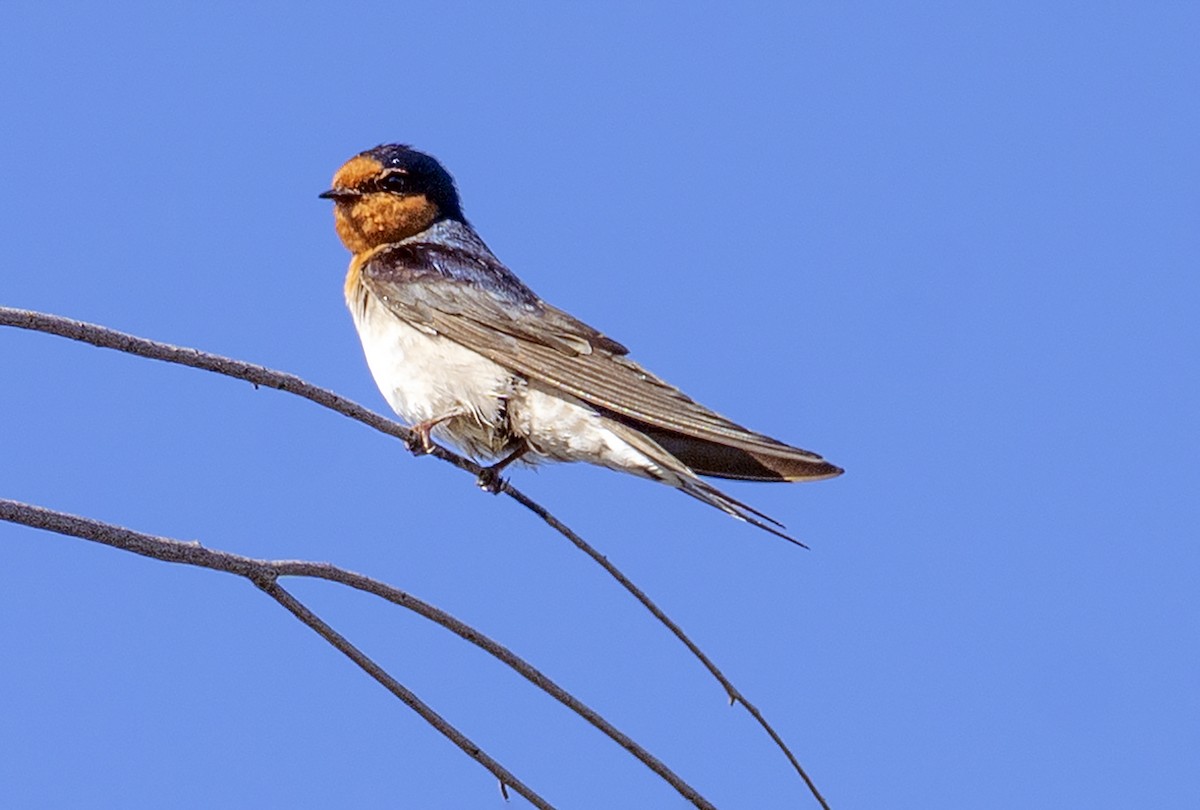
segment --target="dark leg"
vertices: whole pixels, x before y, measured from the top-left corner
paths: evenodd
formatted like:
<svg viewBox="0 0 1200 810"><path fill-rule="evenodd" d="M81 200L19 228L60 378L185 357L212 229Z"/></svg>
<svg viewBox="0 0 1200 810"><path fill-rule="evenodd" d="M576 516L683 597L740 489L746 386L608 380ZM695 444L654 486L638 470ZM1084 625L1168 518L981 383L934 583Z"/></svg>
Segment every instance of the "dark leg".
<svg viewBox="0 0 1200 810"><path fill-rule="evenodd" d="M433 419L423 421L412 426L413 438L407 442L409 450L415 455L429 454L433 451L434 445L430 435L433 428L440 424L463 414L460 410L455 411Z"/></svg>
<svg viewBox="0 0 1200 810"><path fill-rule="evenodd" d="M477 479L477 483L481 489L494 494L499 492L503 483L499 474L508 466L528 453L531 449L525 440L521 438L519 446L509 454L499 461L481 471Z"/></svg>

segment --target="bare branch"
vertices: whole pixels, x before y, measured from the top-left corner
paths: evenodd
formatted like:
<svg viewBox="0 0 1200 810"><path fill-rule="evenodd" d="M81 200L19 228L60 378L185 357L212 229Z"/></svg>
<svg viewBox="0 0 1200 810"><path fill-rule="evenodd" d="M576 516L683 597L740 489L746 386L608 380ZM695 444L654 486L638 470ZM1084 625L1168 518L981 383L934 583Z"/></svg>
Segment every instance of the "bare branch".
<svg viewBox="0 0 1200 810"><path fill-rule="evenodd" d="M683 796L698 807L711 807L710 803L659 760L585 704L507 648L447 613L405 592L374 579L327 564L301 561L274 561L269 564L281 576L301 576L325 579L376 595L392 603L406 607L440 625L499 659L535 685L582 717L617 743L676 789Z"/></svg>
<svg viewBox="0 0 1200 810"><path fill-rule="evenodd" d="M537 807L552 810L552 806L533 791L411 692L324 622L273 580L256 582L259 587L327 641L343 653L473 759L485 767L499 779L502 791L510 787Z"/></svg>
<svg viewBox="0 0 1200 810"><path fill-rule="evenodd" d="M539 807L549 806L357 648L320 619L277 583L279 577L290 576L323 579L366 592L408 609L458 635L498 659L592 724L675 788L685 798L698 808L710 809L714 806L667 766L577 698L506 647L448 613L408 593L380 581L327 563L289 560L262 560L164 537L150 535L92 519L0 498L0 519L95 542L156 559L230 573L247 578L333 645L465 752L497 776L503 786L510 786Z"/></svg>
<svg viewBox="0 0 1200 810"><path fill-rule="evenodd" d="M741 703L767 733L785 755L817 801L824 810L831 809L811 778L787 745L754 704L750 703L703 651L652 600L605 557L568 527L530 498L504 482L504 492L535 513L592 559L614 578L682 642L724 688L731 704Z"/></svg>
<svg viewBox="0 0 1200 810"><path fill-rule="evenodd" d="M276 582L278 574L270 562L203 547L198 543L191 543L145 534L106 523L0 498L0 519L96 542L156 559L218 570L247 578L281 604L396 696L469 756L493 773L502 784L511 787L536 807L553 810L552 806L391 676L372 660L315 615Z"/></svg>
<svg viewBox="0 0 1200 810"><path fill-rule="evenodd" d="M206 370L295 394L342 414L413 446L414 435L409 429L335 393L311 384L294 375L199 350L153 341L100 326L44 313L0 306L0 324L53 334L105 348L110 348L136 355ZM783 753L824 810L830 809L810 777L781 737L765 718L682 630L626 576L594 548L542 506L506 481L502 481L499 490L531 511L600 565L640 602L690 650L721 685L732 703L741 703L767 733ZM473 461L435 444L431 454L478 477L484 469Z"/></svg>
<svg viewBox="0 0 1200 810"><path fill-rule="evenodd" d="M413 432L403 425L380 415L340 395L307 382L296 375L191 348L154 341L97 325L45 313L0 306L0 324L56 335L103 348L107 348L147 358L205 370L244 381L294 394L410 444L415 438ZM481 465L434 444L432 455L476 475L482 471Z"/></svg>

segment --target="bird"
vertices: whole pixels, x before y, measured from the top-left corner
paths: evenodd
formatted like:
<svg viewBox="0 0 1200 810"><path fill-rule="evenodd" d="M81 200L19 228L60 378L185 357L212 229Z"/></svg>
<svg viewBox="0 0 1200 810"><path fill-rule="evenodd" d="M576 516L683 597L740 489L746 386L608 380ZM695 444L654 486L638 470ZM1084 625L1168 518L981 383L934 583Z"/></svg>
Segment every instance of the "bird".
<svg viewBox="0 0 1200 810"><path fill-rule="evenodd" d="M586 462L667 484L736 518L802 546L781 523L716 488L700 476L751 481L801 481L838 477L844 470L815 454L746 428L701 405L631 359L627 347L540 298L493 254L465 217L455 180L437 159L406 144L383 144L353 156L335 172L330 188L318 196L333 201L336 234L352 255L343 291L372 376L393 410L412 426L413 452L432 452L434 439L452 444L481 461L493 462L480 475L480 486L498 492L501 472L513 463Z"/></svg>

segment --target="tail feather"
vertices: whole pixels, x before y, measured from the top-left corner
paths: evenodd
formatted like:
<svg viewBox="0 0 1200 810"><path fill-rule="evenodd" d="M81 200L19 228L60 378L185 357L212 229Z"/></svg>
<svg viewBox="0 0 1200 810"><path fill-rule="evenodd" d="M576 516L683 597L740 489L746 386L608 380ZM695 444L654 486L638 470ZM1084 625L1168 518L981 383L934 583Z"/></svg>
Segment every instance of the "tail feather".
<svg viewBox="0 0 1200 810"><path fill-rule="evenodd" d="M664 450L685 465L696 474L729 479L759 481L782 481L789 482L830 478L842 474L843 470L814 453L787 445L760 434L746 433L755 439L754 449L696 437L639 423L635 428L649 437Z"/></svg>
<svg viewBox="0 0 1200 810"><path fill-rule="evenodd" d="M693 476L689 478L682 478L674 485L684 493L719 509L729 515L759 528L803 548L808 549L807 545L784 532L785 526L780 522Z"/></svg>
<svg viewBox="0 0 1200 810"><path fill-rule="evenodd" d="M653 477L731 516L804 548L809 547L782 531L786 527L780 522L760 511L738 500L700 479L695 471L652 439L645 432L619 424L609 426L656 466L657 470Z"/></svg>

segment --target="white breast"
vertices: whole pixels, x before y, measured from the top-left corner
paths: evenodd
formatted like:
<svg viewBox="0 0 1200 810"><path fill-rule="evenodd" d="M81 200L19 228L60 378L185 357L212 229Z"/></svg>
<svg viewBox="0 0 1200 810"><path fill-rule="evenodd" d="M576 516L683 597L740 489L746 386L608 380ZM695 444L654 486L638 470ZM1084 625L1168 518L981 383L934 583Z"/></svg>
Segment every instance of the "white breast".
<svg viewBox="0 0 1200 810"><path fill-rule="evenodd" d="M486 358L438 335L424 332L395 316L369 294L364 302L349 302L369 368L382 394L396 412L412 425L458 413L461 417L446 423L438 432L472 452L491 456L495 442L489 434L495 432L501 421L504 401L511 393L513 384L512 374ZM482 440L486 447L475 446Z"/></svg>
<svg viewBox="0 0 1200 810"><path fill-rule="evenodd" d="M360 289L365 301L348 300L371 373L384 397L398 414L412 425L458 413L463 414L435 428L434 435L451 441L481 459L499 457L509 450L513 436L525 437L534 453L542 459L561 461L583 461L652 478L661 478L661 469L626 441L613 423L584 402L538 382L524 380L485 357L439 335L420 330L392 314L386 307Z"/></svg>

